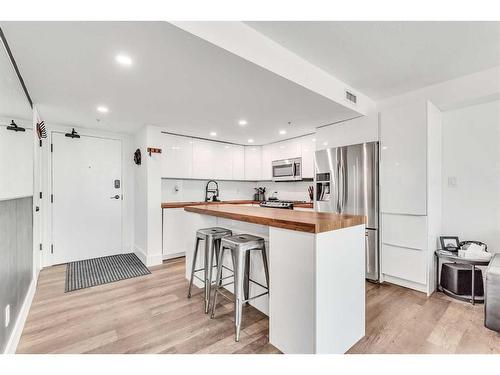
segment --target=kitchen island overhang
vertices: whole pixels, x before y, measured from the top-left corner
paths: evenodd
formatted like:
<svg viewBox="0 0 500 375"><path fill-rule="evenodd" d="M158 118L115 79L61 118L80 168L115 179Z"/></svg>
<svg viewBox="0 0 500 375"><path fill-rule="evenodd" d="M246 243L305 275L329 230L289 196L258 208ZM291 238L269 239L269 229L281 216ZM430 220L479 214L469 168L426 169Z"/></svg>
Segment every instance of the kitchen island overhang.
<svg viewBox="0 0 500 375"><path fill-rule="evenodd" d="M365 335L365 216L286 210L267 208L212 204L185 207L185 211L194 214L200 226L223 226L237 233L249 233L264 237L268 248L270 279L269 303L255 300L254 306L269 316L269 335L270 343L285 353L344 353ZM263 278L262 266L256 256L252 261L251 276L258 281ZM189 265L193 255L194 233L193 240L187 247L186 261ZM188 278L190 267L186 267ZM200 257L197 262L203 263Z"/></svg>

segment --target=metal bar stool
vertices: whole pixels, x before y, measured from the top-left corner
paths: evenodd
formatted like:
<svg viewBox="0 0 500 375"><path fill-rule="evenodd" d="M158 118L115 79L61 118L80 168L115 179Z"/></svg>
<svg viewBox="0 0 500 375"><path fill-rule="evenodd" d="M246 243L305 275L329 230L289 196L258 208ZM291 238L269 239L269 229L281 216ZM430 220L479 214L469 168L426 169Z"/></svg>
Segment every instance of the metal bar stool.
<svg viewBox="0 0 500 375"><path fill-rule="evenodd" d="M194 251L191 268L191 275L189 285L188 293L187 297L190 298L194 277L201 281L204 285L205 314L208 314L210 302L212 279L213 262L214 254L216 258L216 265L222 264L219 262L220 256L220 252L221 238L232 235L232 231L221 227L211 227L197 230ZM198 249L200 240L205 241L204 254L204 264L202 268L196 269L196 262L198 253ZM204 272L203 280L195 274L200 271Z"/></svg>
<svg viewBox="0 0 500 375"><path fill-rule="evenodd" d="M234 302L235 306L235 326L236 332L235 337L235 341L239 341L240 335L243 303L247 303L251 300L269 294L269 275L265 243L263 238L247 234L242 234L222 238L217 270L217 274L215 282L216 286L213 299L211 318L213 319L215 315L215 311L217 294L220 294L226 298L230 299L221 292L220 288L234 283L235 298ZM266 280L266 286L250 279L250 252L254 250L260 250L261 252ZM231 250L233 266L234 281L226 284L222 284L223 255L225 250ZM267 291L249 298L249 282L255 283Z"/></svg>

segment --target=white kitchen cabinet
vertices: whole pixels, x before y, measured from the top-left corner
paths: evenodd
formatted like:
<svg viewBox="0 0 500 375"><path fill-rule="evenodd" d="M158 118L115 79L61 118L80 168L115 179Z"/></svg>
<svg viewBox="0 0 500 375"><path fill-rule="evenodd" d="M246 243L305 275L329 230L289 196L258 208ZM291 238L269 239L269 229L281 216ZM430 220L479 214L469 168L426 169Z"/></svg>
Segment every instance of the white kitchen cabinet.
<svg viewBox="0 0 500 375"><path fill-rule="evenodd" d="M208 179L215 178L214 175L215 167L214 163L215 153L215 149L213 145L214 142L203 140L193 139L193 178L202 179Z"/></svg>
<svg viewBox="0 0 500 375"><path fill-rule="evenodd" d="M280 160L287 159L296 158L301 156L301 138L296 138L298 139L293 139L272 144L273 150L273 154L274 160Z"/></svg>
<svg viewBox="0 0 500 375"><path fill-rule="evenodd" d="M229 180L233 179L233 167L232 162L233 158L232 145L219 142L209 142L212 149L212 157L211 161L212 167L212 174L210 178L224 180Z"/></svg>
<svg viewBox="0 0 500 375"><path fill-rule="evenodd" d="M385 213L423 215L427 215L427 199L426 195L427 179L427 111L425 102L416 103L381 111L380 155L380 200L381 212Z"/></svg>
<svg viewBox="0 0 500 375"><path fill-rule="evenodd" d="M192 138L167 134L162 134L161 137L162 152L161 156L162 164L162 178L191 178L193 175L193 143Z"/></svg>
<svg viewBox="0 0 500 375"><path fill-rule="evenodd" d="M245 180L245 147L238 145L231 145L232 157L232 180ZM260 168L260 162L259 165Z"/></svg>
<svg viewBox="0 0 500 375"><path fill-rule="evenodd" d="M271 180L272 178L272 161L277 159L273 159L275 156L275 148L274 144L268 144L270 145L266 145L262 146L262 158L261 179L264 180Z"/></svg>
<svg viewBox="0 0 500 375"><path fill-rule="evenodd" d="M162 250L164 259L166 259L184 255L188 243L186 240L190 230L193 230L187 226L186 213L183 208L169 208L167 209L162 209L163 213L163 224L162 241L163 245Z"/></svg>
<svg viewBox="0 0 500 375"><path fill-rule="evenodd" d="M302 178L314 178L314 162L315 146L316 140L314 135L311 135L303 137L299 139L301 143L302 168Z"/></svg>
<svg viewBox="0 0 500 375"><path fill-rule="evenodd" d="M434 252L437 248L437 238L441 232L441 113L431 102L420 101L382 110L380 116L380 184L381 222L381 280L411 288L431 294L435 286L435 271Z"/></svg>
<svg viewBox="0 0 500 375"><path fill-rule="evenodd" d="M262 179L262 146L244 146L244 180L257 181Z"/></svg>
<svg viewBox="0 0 500 375"><path fill-rule="evenodd" d="M320 150L334 147L338 147L368 142L379 141L379 119L378 112L370 115L355 118L319 128L317 130L315 135L316 141L316 150Z"/></svg>

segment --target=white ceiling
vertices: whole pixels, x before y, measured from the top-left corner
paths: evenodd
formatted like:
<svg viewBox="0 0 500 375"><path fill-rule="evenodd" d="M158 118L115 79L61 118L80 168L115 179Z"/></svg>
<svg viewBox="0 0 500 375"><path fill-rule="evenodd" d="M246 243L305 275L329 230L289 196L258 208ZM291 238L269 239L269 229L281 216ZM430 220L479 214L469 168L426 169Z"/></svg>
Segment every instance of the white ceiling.
<svg viewBox="0 0 500 375"><path fill-rule="evenodd" d="M0 117L8 119L22 119L30 122L32 119L32 113L27 99L5 49L1 41L0 42Z"/></svg>
<svg viewBox="0 0 500 375"><path fill-rule="evenodd" d="M270 38L375 100L396 95L500 65L500 22L329 22L245 22L250 26Z"/></svg>
<svg viewBox="0 0 500 375"><path fill-rule="evenodd" d="M208 138L211 131L217 132L217 139L244 144L252 137L257 145L312 132L318 126L357 116L357 113L270 72L165 22L5 22L0 24L5 33L32 98L46 122L132 133L145 125L161 126L172 132ZM131 67L118 66L114 60L117 53L126 53L134 60ZM109 113L102 115L95 110L98 105L109 106ZM237 124L243 117L249 124L243 128ZM279 129L287 129L287 135L279 135Z"/></svg>

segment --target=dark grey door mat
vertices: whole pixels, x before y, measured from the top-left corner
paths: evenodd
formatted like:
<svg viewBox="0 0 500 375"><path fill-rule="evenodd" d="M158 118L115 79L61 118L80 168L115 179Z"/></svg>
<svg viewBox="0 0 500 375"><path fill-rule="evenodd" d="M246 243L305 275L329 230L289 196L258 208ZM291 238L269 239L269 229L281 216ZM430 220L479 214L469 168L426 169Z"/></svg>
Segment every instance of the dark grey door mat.
<svg viewBox="0 0 500 375"><path fill-rule="evenodd" d="M65 292L68 292L131 278L146 275L151 273L148 269L134 253L128 253L91 259L67 263L66 271Z"/></svg>

